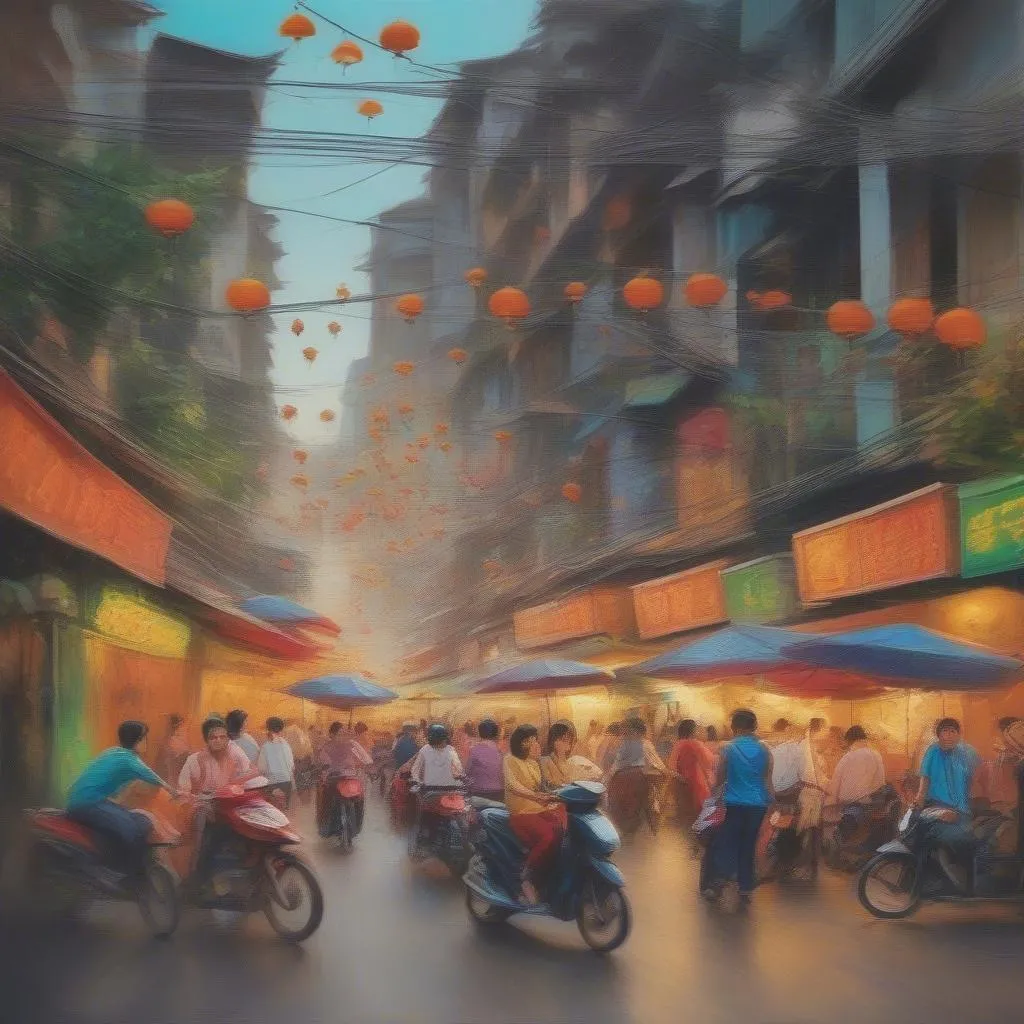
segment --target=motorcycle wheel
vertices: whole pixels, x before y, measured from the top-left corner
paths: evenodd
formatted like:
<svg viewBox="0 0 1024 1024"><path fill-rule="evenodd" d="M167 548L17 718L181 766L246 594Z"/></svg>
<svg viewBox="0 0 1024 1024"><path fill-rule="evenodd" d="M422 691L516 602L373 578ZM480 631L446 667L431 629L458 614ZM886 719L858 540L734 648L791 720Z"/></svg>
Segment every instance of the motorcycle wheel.
<svg viewBox="0 0 1024 1024"><path fill-rule="evenodd" d="M173 934L179 924L181 913L181 902L175 875L164 865L156 863L148 866L140 886L138 897L138 906L143 919L152 934L158 938L166 938Z"/></svg>
<svg viewBox="0 0 1024 1024"><path fill-rule="evenodd" d="M909 917L920 905L920 881L916 862L909 857L890 854L879 854L867 863L859 875L857 888L859 901L868 912L880 919L899 919Z"/></svg>
<svg viewBox="0 0 1024 1024"><path fill-rule="evenodd" d="M281 903L272 885L267 881L264 896L264 913L275 932L284 940L293 943L299 943L310 937L321 924L324 908L323 893L313 872L305 863L293 854L281 853L274 855L274 859L285 864L279 875L279 885L288 900L287 907ZM286 915L297 914L294 920Z"/></svg>
<svg viewBox="0 0 1024 1024"><path fill-rule="evenodd" d="M577 923L581 936L591 949L599 953L609 953L623 944L629 935L632 921L631 906L623 890L592 876L585 882L577 915Z"/></svg>
<svg viewBox="0 0 1024 1024"><path fill-rule="evenodd" d="M475 923L482 925L494 925L506 922L511 915L506 909L493 905L470 888L466 887L466 902L468 911Z"/></svg>
<svg viewBox="0 0 1024 1024"><path fill-rule="evenodd" d="M353 848L353 840L352 827L349 807L343 806L339 812L339 830L338 834L339 848L342 853L350 853Z"/></svg>

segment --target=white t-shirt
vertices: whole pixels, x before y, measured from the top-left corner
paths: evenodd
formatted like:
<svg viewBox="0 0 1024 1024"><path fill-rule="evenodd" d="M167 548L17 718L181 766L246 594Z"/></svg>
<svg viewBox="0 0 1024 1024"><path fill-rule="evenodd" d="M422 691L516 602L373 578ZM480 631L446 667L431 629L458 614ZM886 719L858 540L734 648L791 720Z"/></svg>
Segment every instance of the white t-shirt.
<svg viewBox="0 0 1024 1024"><path fill-rule="evenodd" d="M463 774L463 767L454 746L448 745L440 749L425 745L418 752L413 761L411 768L411 777L426 787L449 787L456 786Z"/></svg>
<svg viewBox="0 0 1024 1024"><path fill-rule="evenodd" d="M291 747L288 742L279 736L265 742L261 748L256 766L270 782L279 784L293 781L294 770L294 756Z"/></svg>
<svg viewBox="0 0 1024 1024"><path fill-rule="evenodd" d="M862 742L853 745L843 756L838 763L831 787L830 796L831 801L837 803L850 803L862 801L881 788L885 783L885 767L881 754L866 744Z"/></svg>

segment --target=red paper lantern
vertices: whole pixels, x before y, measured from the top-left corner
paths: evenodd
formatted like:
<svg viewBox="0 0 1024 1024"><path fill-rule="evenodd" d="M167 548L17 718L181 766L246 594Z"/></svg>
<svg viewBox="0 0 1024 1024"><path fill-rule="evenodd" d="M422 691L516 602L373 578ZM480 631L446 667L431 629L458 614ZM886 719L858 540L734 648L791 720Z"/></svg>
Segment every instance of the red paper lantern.
<svg viewBox="0 0 1024 1024"><path fill-rule="evenodd" d="M293 450L293 459L301 465L305 464L308 458L308 452L304 450Z"/></svg>
<svg viewBox="0 0 1024 1024"><path fill-rule="evenodd" d="M623 297L625 301L631 308L645 313L649 310L662 304L664 297L664 289L661 283L656 279L643 276L639 276L627 282L623 289Z"/></svg>
<svg viewBox="0 0 1024 1024"><path fill-rule="evenodd" d="M298 410L294 405L286 404L281 407L280 412L281 418L287 421L291 421L297 416Z"/></svg>
<svg viewBox="0 0 1024 1024"><path fill-rule="evenodd" d="M956 308L941 315L935 320L934 329L937 336L942 343L957 350L967 350L979 348L984 345L987 339L986 326L981 316L973 310L966 308Z"/></svg>
<svg viewBox="0 0 1024 1024"><path fill-rule="evenodd" d="M145 217L147 222L152 228L168 238L177 237L184 233L193 225L195 218L194 210L187 203L173 199L166 199L150 203L145 210Z"/></svg>
<svg viewBox="0 0 1024 1024"><path fill-rule="evenodd" d="M419 316L423 313L425 306L423 298L416 294L407 294L402 296L396 301L395 308L403 317L407 322L412 323Z"/></svg>
<svg viewBox="0 0 1024 1024"><path fill-rule="evenodd" d="M225 294L228 305L237 312L250 313L266 309L270 304L270 292L266 285L256 279L246 278L232 281L227 287Z"/></svg>
<svg viewBox="0 0 1024 1024"><path fill-rule="evenodd" d="M415 363L408 361L398 361L393 364L393 372L401 376L409 376L415 371Z"/></svg>
<svg viewBox="0 0 1024 1024"><path fill-rule="evenodd" d="M311 365L316 359L318 355L318 350L314 347L310 346L302 349L302 354L306 361Z"/></svg>
<svg viewBox="0 0 1024 1024"><path fill-rule="evenodd" d="M494 436L498 443L502 445L507 445L512 439L512 433L506 430L499 430L495 432Z"/></svg>
<svg viewBox="0 0 1024 1024"><path fill-rule="evenodd" d="M761 295L759 305L762 310L769 311L778 310L792 305L792 297L790 294L780 290L771 290L765 292Z"/></svg>
<svg viewBox="0 0 1024 1024"><path fill-rule="evenodd" d="M468 357L468 353L464 349L458 348L451 348L447 354L449 359L458 364L464 363Z"/></svg>
<svg viewBox="0 0 1024 1024"><path fill-rule="evenodd" d="M530 314L531 308L528 297L522 290L512 287L505 287L494 292L489 299L489 310L495 316L505 321L510 327Z"/></svg>
<svg viewBox="0 0 1024 1024"><path fill-rule="evenodd" d="M334 321L328 323L327 328L332 337L336 337L341 332L342 328L338 322Z"/></svg>
<svg viewBox="0 0 1024 1024"><path fill-rule="evenodd" d="M332 422L336 418L333 410L325 409L320 412L320 420L325 423Z"/></svg>
<svg viewBox="0 0 1024 1024"><path fill-rule="evenodd" d="M293 39L296 43L305 38L313 37L316 33L315 25L310 18L302 14L294 13L284 19L279 26L279 34L284 37Z"/></svg>
<svg viewBox="0 0 1024 1024"><path fill-rule="evenodd" d="M420 40L420 30L414 25L401 19L387 25L381 30L379 41L382 48L399 56L418 47Z"/></svg>
<svg viewBox="0 0 1024 1024"><path fill-rule="evenodd" d="M381 115L384 108L380 102L371 99L362 101L357 108L357 112L370 120Z"/></svg>
<svg viewBox="0 0 1024 1024"><path fill-rule="evenodd" d="M475 267L466 271L464 276L467 283L474 288L479 288L486 282L488 275L486 269L479 267Z"/></svg>
<svg viewBox="0 0 1024 1024"><path fill-rule="evenodd" d="M568 501L573 503L577 503L581 500L582 494L582 489L579 484L572 482L568 482L562 485L561 492L563 497Z"/></svg>
<svg viewBox="0 0 1024 1024"><path fill-rule="evenodd" d="M916 337L927 333L931 328L935 317L933 305L929 299L921 298L903 298L893 303L888 312L887 321L893 331L907 337Z"/></svg>
<svg viewBox="0 0 1024 1024"><path fill-rule="evenodd" d="M295 319L291 325L291 331L298 337L304 332L304 322L300 319Z"/></svg>
<svg viewBox="0 0 1024 1024"><path fill-rule="evenodd" d="M684 286L684 293L687 303L691 306L699 308L706 308L719 304L728 292L728 286L722 278L716 275L703 273L698 273L690 276Z"/></svg>
<svg viewBox="0 0 1024 1024"><path fill-rule="evenodd" d="M579 303L585 296L587 292L587 285L581 282L571 282L564 287L564 295L567 300L574 305Z"/></svg>
<svg viewBox="0 0 1024 1024"><path fill-rule="evenodd" d="M345 40L333 49L331 55L332 59L346 68L363 61L363 52L361 47L353 41Z"/></svg>
<svg viewBox="0 0 1024 1024"><path fill-rule="evenodd" d="M875 320L872 313L864 303L858 300L843 300L833 304L828 310L826 320L828 328L832 333L851 341L870 332L875 327Z"/></svg>

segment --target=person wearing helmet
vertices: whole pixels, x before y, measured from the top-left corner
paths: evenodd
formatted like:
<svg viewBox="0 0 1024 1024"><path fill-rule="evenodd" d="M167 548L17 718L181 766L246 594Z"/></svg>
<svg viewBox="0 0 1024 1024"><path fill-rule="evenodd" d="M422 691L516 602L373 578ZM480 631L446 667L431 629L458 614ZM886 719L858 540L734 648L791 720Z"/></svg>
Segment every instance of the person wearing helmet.
<svg viewBox="0 0 1024 1024"><path fill-rule="evenodd" d="M412 761L416 756L420 748L416 740L417 726L415 722L408 721L403 724L401 733L394 743L392 750L395 769L398 770Z"/></svg>
<svg viewBox="0 0 1024 1024"><path fill-rule="evenodd" d="M124 866L129 870L140 868L152 822L146 814L128 809L115 802L115 798L131 783L139 781L161 788L176 799L177 791L145 764L138 752L148 733L148 725L138 721L124 721L118 728L118 746L107 749L88 764L70 789L67 801L67 813L69 818L113 840L117 858L126 862Z"/></svg>
<svg viewBox="0 0 1024 1024"><path fill-rule="evenodd" d="M427 744L419 750L411 765L411 777L425 789L440 788L449 788L457 786L464 775L464 770L458 754L450 744L448 732L444 725L434 724L427 729Z"/></svg>

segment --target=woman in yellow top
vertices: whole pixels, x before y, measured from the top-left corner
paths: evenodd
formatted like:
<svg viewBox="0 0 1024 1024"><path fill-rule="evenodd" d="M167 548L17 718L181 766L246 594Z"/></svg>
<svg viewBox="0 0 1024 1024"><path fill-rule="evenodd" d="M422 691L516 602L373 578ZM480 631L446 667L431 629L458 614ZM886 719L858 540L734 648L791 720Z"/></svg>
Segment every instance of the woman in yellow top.
<svg viewBox="0 0 1024 1024"><path fill-rule="evenodd" d="M510 752L504 762L505 802L510 814L509 823L513 832L528 851L523 869L522 898L527 904L536 904L539 900L536 882L545 871L558 850L564 831L564 816L556 798L543 790L541 768L539 761L540 745L537 728L531 725L521 725L514 730L509 739Z"/></svg>
<svg viewBox="0 0 1024 1024"><path fill-rule="evenodd" d="M600 781L602 777L601 769L587 758L573 753L577 738L576 730L572 723L562 719L551 726L548 733L546 754L540 761L543 785L549 791L580 781Z"/></svg>

